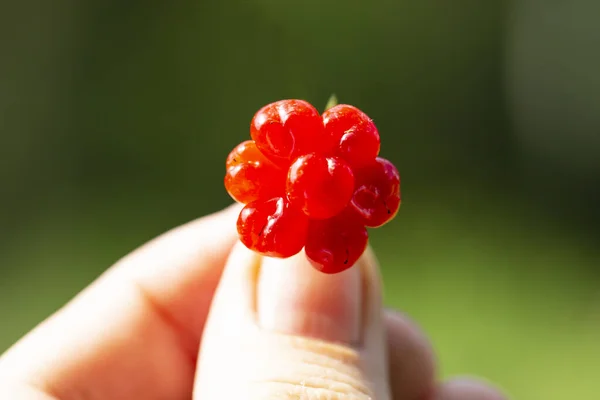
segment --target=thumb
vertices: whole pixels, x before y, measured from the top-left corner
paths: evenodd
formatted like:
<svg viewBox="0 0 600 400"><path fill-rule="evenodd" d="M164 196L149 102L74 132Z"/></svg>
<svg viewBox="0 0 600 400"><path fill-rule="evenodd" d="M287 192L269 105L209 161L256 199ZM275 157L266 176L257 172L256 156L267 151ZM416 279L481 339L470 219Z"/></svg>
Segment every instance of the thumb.
<svg viewBox="0 0 600 400"><path fill-rule="evenodd" d="M351 269L335 275L326 275L312 268L303 253L285 260L259 257L239 244L233 250L214 298L202 341L193 398L205 400L232 399L260 400L267 399L390 399L384 332L381 307L381 292L376 261L369 249Z"/></svg>

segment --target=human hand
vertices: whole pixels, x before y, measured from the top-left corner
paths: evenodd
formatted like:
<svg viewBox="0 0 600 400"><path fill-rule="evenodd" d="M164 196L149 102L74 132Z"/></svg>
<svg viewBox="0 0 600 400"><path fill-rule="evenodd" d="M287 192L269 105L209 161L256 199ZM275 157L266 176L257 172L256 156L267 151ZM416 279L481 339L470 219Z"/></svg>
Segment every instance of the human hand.
<svg viewBox="0 0 600 400"><path fill-rule="evenodd" d="M436 383L434 358L427 340L414 324L399 313L382 309L378 266L373 254L368 250L354 267L338 275L324 275L309 267L302 254L285 260L262 259L236 242L235 221L240 208L233 206L223 211L180 227L152 241L121 260L66 306L36 328L0 358L0 399L21 400L155 399L250 400L266 399L489 400L504 399L494 389L472 380L457 380L441 384Z"/></svg>

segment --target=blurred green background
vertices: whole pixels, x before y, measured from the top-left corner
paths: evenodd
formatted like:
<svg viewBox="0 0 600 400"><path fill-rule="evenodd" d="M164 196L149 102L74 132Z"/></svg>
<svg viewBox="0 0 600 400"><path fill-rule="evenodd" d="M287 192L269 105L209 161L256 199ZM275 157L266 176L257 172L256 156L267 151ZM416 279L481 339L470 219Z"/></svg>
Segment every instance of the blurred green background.
<svg viewBox="0 0 600 400"><path fill-rule="evenodd" d="M477 374L496 382L516 399L592 399L599 393L600 349L600 189L600 24L600 3L591 0L553 1L526 0L400 1L202 1L158 2L136 1L52 1L0 2L0 352L74 295L113 262L143 242L176 225L226 206L230 201L222 186L224 159L231 148L249 136L249 120L260 106L282 98L303 98L322 108L333 91L344 102L359 106L376 121L382 136L382 155L395 162L403 176L403 206L395 222L372 232L372 243L383 263L387 304L405 310L427 330L439 354L441 375Z"/></svg>

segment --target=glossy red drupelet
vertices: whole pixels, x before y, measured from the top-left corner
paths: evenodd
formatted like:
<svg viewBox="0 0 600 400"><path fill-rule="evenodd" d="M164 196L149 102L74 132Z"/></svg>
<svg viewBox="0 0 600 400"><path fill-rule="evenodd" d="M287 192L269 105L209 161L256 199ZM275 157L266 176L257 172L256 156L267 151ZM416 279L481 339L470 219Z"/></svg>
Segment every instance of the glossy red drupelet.
<svg viewBox="0 0 600 400"><path fill-rule="evenodd" d="M305 252L309 260L314 267L319 270L326 273L336 273L341 272L352 266L360 257L366 248L368 239L368 234L366 228L357 220L340 216L325 220L313 221L309 224L309 228L305 248Z"/></svg>
<svg viewBox="0 0 600 400"><path fill-rule="evenodd" d="M315 219L326 219L338 215L348 204L354 193L354 173L348 164L338 157L326 157L313 153L298 157L290 167L287 175L286 190L287 197L292 204L300 209L309 217Z"/></svg>
<svg viewBox="0 0 600 400"><path fill-rule="evenodd" d="M276 166L262 155L255 145L254 141L245 141L238 145L229 155L226 162L226 170L225 185L230 195L237 201L241 203L246 204L259 199L271 198L281 194L285 186L286 171Z"/></svg>
<svg viewBox="0 0 600 400"><path fill-rule="evenodd" d="M369 163L379 154L380 148L380 139L378 131L372 120L365 114L355 107L348 105L337 105L324 112L322 117L326 136L332 138L335 148L335 154L344 159L355 168L359 168Z"/></svg>
<svg viewBox="0 0 600 400"><path fill-rule="evenodd" d="M336 105L320 115L313 106L303 100L283 100L265 106L256 113L251 123L251 140L241 143L229 155L226 162L225 186L230 195L237 201L246 205L240 214L237 224L240 241L250 249L267 256L285 258L295 255L304 248L307 258L315 268L325 273L337 273L351 267L360 257L367 246L368 238L366 227L379 227L390 221L397 213L401 202L399 173L391 162L379 157L380 139L378 131L372 120L358 108L348 105Z"/></svg>
<svg viewBox="0 0 600 400"><path fill-rule="evenodd" d="M290 257L301 251L305 243L309 221L302 212L294 207L283 197L276 197L265 200L258 200L248 204L244 207L238 219L237 226L241 241L249 248L267 256L278 257Z"/></svg>

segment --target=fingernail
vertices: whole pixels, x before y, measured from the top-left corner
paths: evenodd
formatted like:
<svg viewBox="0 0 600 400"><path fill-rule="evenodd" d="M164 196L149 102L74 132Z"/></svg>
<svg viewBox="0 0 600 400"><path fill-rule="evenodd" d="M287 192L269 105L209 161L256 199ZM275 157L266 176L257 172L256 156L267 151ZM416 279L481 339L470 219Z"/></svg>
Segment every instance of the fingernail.
<svg viewBox="0 0 600 400"><path fill-rule="evenodd" d="M302 252L296 256L286 259L264 258L261 266L257 290L257 309L259 323L263 329L289 334L314 338L325 341L347 344L354 344L360 341L362 321L362 302L363 298L361 269L358 264L341 273L333 275L324 274L314 269L307 260L305 254Z"/></svg>

